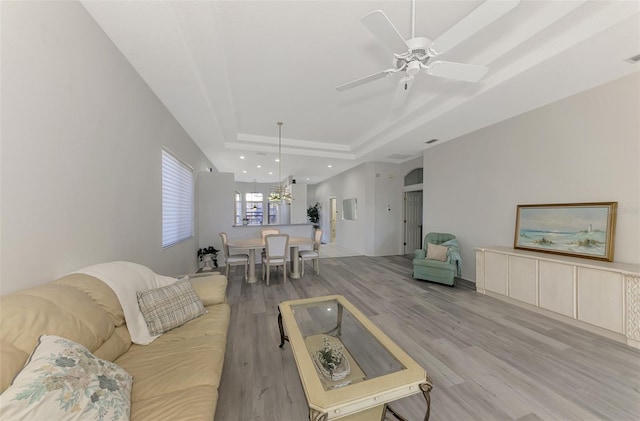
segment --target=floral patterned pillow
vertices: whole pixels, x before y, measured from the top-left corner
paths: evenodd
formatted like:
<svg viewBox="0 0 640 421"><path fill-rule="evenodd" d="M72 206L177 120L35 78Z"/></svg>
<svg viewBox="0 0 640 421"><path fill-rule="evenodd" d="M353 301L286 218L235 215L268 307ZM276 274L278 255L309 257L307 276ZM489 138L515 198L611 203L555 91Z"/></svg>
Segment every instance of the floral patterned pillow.
<svg viewBox="0 0 640 421"><path fill-rule="evenodd" d="M132 377L125 370L113 363L97 358L81 345L58 336L42 335L31 356L22 370L16 377L10 387L0 395L0 419L50 420L95 420L116 421L129 419L132 382Z"/></svg>

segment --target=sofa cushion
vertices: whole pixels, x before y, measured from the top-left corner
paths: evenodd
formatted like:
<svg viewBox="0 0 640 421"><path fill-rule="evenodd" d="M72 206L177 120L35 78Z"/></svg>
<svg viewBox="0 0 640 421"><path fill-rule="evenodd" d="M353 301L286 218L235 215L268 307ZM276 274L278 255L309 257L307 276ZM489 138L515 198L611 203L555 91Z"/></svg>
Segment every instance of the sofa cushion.
<svg viewBox="0 0 640 421"><path fill-rule="evenodd" d="M97 357L111 361L113 361L126 352L132 344L130 335L126 325L116 327L114 334L107 339L100 347L93 352Z"/></svg>
<svg viewBox="0 0 640 421"><path fill-rule="evenodd" d="M230 306L227 304L221 304L207 307L208 313L187 323L179 328L168 332L159 337L156 342L160 344L206 336L213 341L225 341L229 324L230 316ZM134 351L146 349L143 347L135 347ZM211 338L215 336L219 338Z"/></svg>
<svg viewBox="0 0 640 421"><path fill-rule="evenodd" d="M114 292L122 306L126 322L132 341L138 344L150 344L158 337L150 335L146 322L140 310L136 296L137 292L165 286L175 283L178 279L157 274L147 267L139 264L123 261L113 261L79 269L74 273L80 273L96 277L109 286Z"/></svg>
<svg viewBox="0 0 640 421"><path fill-rule="evenodd" d="M53 282L53 283L67 286L75 288L83 292L88 295L107 312L113 321L115 326L122 326L125 322L125 318L124 313L117 296L109 286L97 278L84 274L78 273L74 273L65 276Z"/></svg>
<svg viewBox="0 0 640 421"><path fill-rule="evenodd" d="M0 339L0 391L6 390L10 385L16 375L23 367L29 356L29 354L15 347L10 343Z"/></svg>
<svg viewBox="0 0 640 421"><path fill-rule="evenodd" d="M196 386L211 386L217 388L221 377L226 346L226 336L229 324L230 308L225 304L208 307L209 313L188 322L182 326L164 334L151 344L144 346L134 344L127 353L114 361L135 377L135 383L132 396L133 403L163 394L173 393Z"/></svg>
<svg viewBox="0 0 640 421"><path fill-rule="evenodd" d="M131 410L131 419L137 421L181 420L198 421L212 421L216 409L216 405L218 397L218 392L216 388L212 386L196 386L173 392L159 395L132 403Z"/></svg>
<svg viewBox="0 0 640 421"><path fill-rule="evenodd" d="M36 346L39 336L43 334L53 334L67 338L84 346L92 352L114 333L115 327L107 312L87 295L78 289L52 283L19 291L0 297L0 339L8 342L29 355Z"/></svg>
<svg viewBox="0 0 640 421"><path fill-rule="evenodd" d="M125 370L110 362L97 358L81 345L55 335L42 335L28 362L9 387L0 397L0 418L7 419L106 420L129 420L132 378Z"/></svg>
<svg viewBox="0 0 640 421"><path fill-rule="evenodd" d="M226 276L217 274L204 277L192 278L189 280L194 290L202 302L204 306L207 306L224 303L226 302L226 291L228 282Z"/></svg>
<svg viewBox="0 0 640 421"><path fill-rule="evenodd" d="M126 352L117 362L135 377L135 388L133 389L132 400L137 401L150 398L161 394L172 393L194 386L207 386L218 387L222 373L222 368L225 349L220 345L227 345L213 342L211 338L201 337L175 342L166 343L161 346L155 346L143 353L134 354Z"/></svg>
<svg viewBox="0 0 640 421"><path fill-rule="evenodd" d="M186 322L202 315L207 312L188 280L182 280L166 286L145 291L137 291L137 297L140 308L147 325L150 335L158 335L182 325Z"/></svg>
<svg viewBox="0 0 640 421"><path fill-rule="evenodd" d="M428 243L427 251L426 255L426 259L431 260L435 260L443 262L447 260L447 255L448 247L434 244L432 243Z"/></svg>

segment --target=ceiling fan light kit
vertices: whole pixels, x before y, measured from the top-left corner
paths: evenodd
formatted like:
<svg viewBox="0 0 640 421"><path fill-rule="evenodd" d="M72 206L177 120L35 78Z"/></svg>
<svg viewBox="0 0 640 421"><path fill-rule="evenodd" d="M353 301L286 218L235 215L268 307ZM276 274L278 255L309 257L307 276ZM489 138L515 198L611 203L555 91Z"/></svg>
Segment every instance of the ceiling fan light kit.
<svg viewBox="0 0 640 421"><path fill-rule="evenodd" d="M473 35L511 10L519 4L520 0L487 0L439 37L433 41L425 37L415 37L415 0L412 0L412 33L410 39L405 40L381 9L369 13L362 17L361 21L393 55L393 63L394 67L353 81L336 87L337 91L344 91L401 72L405 73L397 87L392 103L393 108L403 105L409 92L414 77L423 69L427 75L469 82L477 82L485 76L489 69L485 66L451 62L439 60L431 61L433 57L441 54Z"/></svg>

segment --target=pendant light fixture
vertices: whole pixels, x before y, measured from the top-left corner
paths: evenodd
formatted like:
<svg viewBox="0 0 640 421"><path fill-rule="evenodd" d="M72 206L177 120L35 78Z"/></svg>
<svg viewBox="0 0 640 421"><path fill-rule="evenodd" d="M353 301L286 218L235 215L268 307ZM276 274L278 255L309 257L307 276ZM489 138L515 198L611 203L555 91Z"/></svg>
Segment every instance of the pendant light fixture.
<svg viewBox="0 0 640 421"><path fill-rule="evenodd" d="M277 122L279 134L278 153L278 185L273 187L269 195L269 202L274 202L279 203L284 201L285 203L290 204L293 198L290 192L285 191L282 185L281 170L281 165L282 161L281 154L281 150L282 128L283 122Z"/></svg>
<svg viewBox="0 0 640 421"><path fill-rule="evenodd" d="M254 179L254 186L253 193L257 193L256 183L256 179ZM253 208L254 211L257 210L257 205L258 204L254 203Z"/></svg>

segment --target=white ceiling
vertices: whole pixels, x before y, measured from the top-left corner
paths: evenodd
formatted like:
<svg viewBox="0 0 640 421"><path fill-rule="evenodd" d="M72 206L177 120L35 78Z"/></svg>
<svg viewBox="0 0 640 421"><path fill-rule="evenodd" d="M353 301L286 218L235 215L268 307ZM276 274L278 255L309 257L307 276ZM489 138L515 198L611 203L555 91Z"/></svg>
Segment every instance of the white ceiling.
<svg viewBox="0 0 640 421"><path fill-rule="evenodd" d="M441 59L489 66L489 73L478 83L460 82L419 74L404 107L392 110L391 102L400 74L343 92L336 92L335 86L391 67L392 56L359 20L365 13L381 8L406 39L411 37L411 1L234 1L82 1L85 7L220 172L233 172L237 181L277 182L278 121L283 121L282 148L282 178L292 176L300 182L316 183L361 163L371 161L402 162L422 155L424 150L470 132L639 70L640 65L624 61L640 52L640 1L563 1L523 0L515 9L443 55ZM416 1L416 35L434 39L480 5L482 1ZM424 143L433 137L440 140L432 146Z"/></svg>

